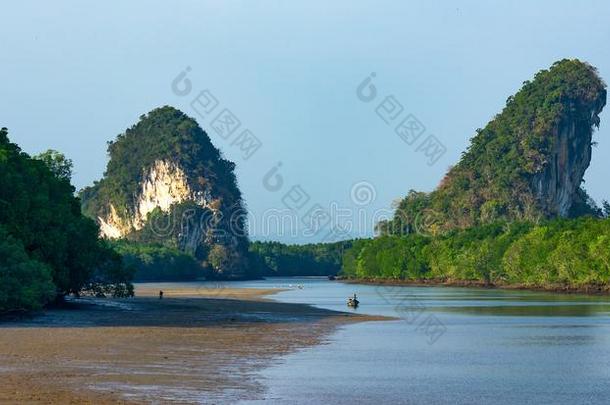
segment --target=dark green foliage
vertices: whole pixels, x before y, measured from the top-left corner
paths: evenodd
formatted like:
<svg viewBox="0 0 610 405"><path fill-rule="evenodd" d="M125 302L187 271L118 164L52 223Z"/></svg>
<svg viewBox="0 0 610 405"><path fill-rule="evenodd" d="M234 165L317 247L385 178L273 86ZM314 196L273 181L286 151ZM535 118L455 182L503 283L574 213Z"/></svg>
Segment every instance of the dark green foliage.
<svg viewBox="0 0 610 405"><path fill-rule="evenodd" d="M603 199L602 204L603 215L605 218L609 218L610 216L610 204L608 201L604 200Z"/></svg>
<svg viewBox="0 0 610 405"><path fill-rule="evenodd" d="M131 282L134 276L135 268L124 263L123 259L119 253L115 251L111 245L106 241L100 240L96 250L97 255L96 264L92 272L82 288L83 292L100 297L110 295L114 297L130 297L134 295L134 290Z"/></svg>
<svg viewBox="0 0 610 405"><path fill-rule="evenodd" d="M125 266L129 267L135 270L134 281L144 282L149 281L182 281L195 280L206 276L206 270L193 256L175 249L160 245L149 245L137 243L126 240L118 240L111 243L116 252L122 256Z"/></svg>
<svg viewBox="0 0 610 405"><path fill-rule="evenodd" d="M343 252L352 245L353 241L343 241L343 242L300 245L287 245L277 242L254 242L250 244L251 262L258 274L265 276L312 276L335 275L340 271Z"/></svg>
<svg viewBox="0 0 610 405"><path fill-rule="evenodd" d="M140 121L108 144L109 162L103 179L82 191L81 196L84 213L94 219L107 218L112 205L124 224L131 224L130 219L134 217L143 176L158 160L169 161L184 171L190 189L208 197L208 202L219 215L213 216L211 208L204 208L190 201L172 206L169 212L163 212L159 209L150 214L143 229L132 229L123 236L131 240L146 244L161 244L169 248L176 248L193 255L201 262L205 262L212 246L221 244L227 252L226 260L222 260L222 268L217 268L217 276L242 278L248 276L247 248L248 244L244 205L234 172L235 164L224 159L195 120L172 107L165 106L140 117Z"/></svg>
<svg viewBox="0 0 610 405"><path fill-rule="evenodd" d="M70 181L72 177L73 164L72 160L67 158L60 152L53 150L48 150L38 155L34 156L34 158L43 161L51 171L56 177Z"/></svg>
<svg viewBox="0 0 610 405"><path fill-rule="evenodd" d="M411 235L407 237L398 237L386 236L366 241L356 241L352 250L348 250L344 256L343 274L359 278L398 279L402 280L411 279L423 279L429 271L429 265L424 254L424 249L431 240L419 235Z"/></svg>
<svg viewBox="0 0 610 405"><path fill-rule="evenodd" d="M398 206L394 220L380 225L379 230L386 234L405 234L415 232L420 225L432 226L426 233L438 233L457 228L465 228L503 220L510 221L518 220L533 221L558 216L556 208L539 197L535 189L536 179L544 176L551 163L561 158L552 155L560 130L574 126L575 135L583 142L580 163L588 166L586 149L590 149L590 136L592 127L600 125L598 114L606 103L605 85L593 67L580 61L566 59L556 63L548 70L539 71L532 82L525 82L521 90L507 101L506 108L483 129L479 129L458 164L451 168L437 189L431 193L419 193L412 191ZM584 190L579 190L569 215L573 217L584 215L599 215L599 210L591 204ZM435 217L432 221L429 217L430 213Z"/></svg>
<svg viewBox="0 0 610 405"><path fill-rule="evenodd" d="M502 270L502 259L505 252L513 242L528 232L532 226L527 223L516 223L496 223L464 230L453 231L446 235L433 239L426 253L429 259L430 267L429 277L433 279L453 281L459 280L476 281L487 283L500 283L504 281Z"/></svg>
<svg viewBox="0 0 610 405"><path fill-rule="evenodd" d="M581 186L577 191L574 201L570 209L569 213L569 217L574 218L585 216L590 216L598 218L604 217L603 210L597 206L597 204L588 194Z"/></svg>
<svg viewBox="0 0 610 405"><path fill-rule="evenodd" d="M50 170L45 162L31 158L8 140L7 131L4 127L0 132L0 224L6 234L18 242L31 261L24 269L31 279L37 273L32 270L37 265L49 270L57 296L73 293L77 294L91 288L94 281L98 284L103 284L109 291L129 289L129 274L125 273L120 260L112 250L108 249L98 237L99 229L93 221L83 216L80 211L80 201L74 197L74 189L65 176L58 176ZM39 291L46 291L45 270L39 270L42 286ZM39 297L38 306L45 304L47 294L40 293L31 295ZM28 304L32 308L37 306Z"/></svg>
<svg viewBox="0 0 610 405"><path fill-rule="evenodd" d="M414 234L403 236L387 236L355 243L344 255L343 274L357 278L423 280L450 282L462 282L467 281L498 285L518 285L537 288L583 288L589 286L610 286L610 219L601 220L589 217L548 221L538 225L520 222L507 223L503 222L462 230L455 230L443 235L427 237Z"/></svg>
<svg viewBox="0 0 610 405"><path fill-rule="evenodd" d="M128 239L132 241L144 244L162 245L177 250L182 250L198 258L206 258L209 252L210 246L204 243L198 243L193 246L188 246L182 239L190 234L189 230L193 230L197 229L201 232L200 239L206 239L205 232L212 232L212 225L216 223L213 212L208 208L202 207L190 201L174 204L168 212L163 212L159 207L148 214L147 220L143 228L128 235Z"/></svg>
<svg viewBox="0 0 610 405"><path fill-rule="evenodd" d="M502 264L507 282L518 282L527 286L550 285L558 284L578 287L585 286L607 286L610 282L610 220L597 220L593 218L581 218L583 219L568 221L564 220L554 221L535 228L511 245L507 250L503 258Z"/></svg>
<svg viewBox="0 0 610 405"><path fill-rule="evenodd" d="M19 241L9 235L0 227L0 314L10 310L33 310L40 309L43 304L55 296L55 287L52 282L52 272L49 266L35 260L30 259Z"/></svg>

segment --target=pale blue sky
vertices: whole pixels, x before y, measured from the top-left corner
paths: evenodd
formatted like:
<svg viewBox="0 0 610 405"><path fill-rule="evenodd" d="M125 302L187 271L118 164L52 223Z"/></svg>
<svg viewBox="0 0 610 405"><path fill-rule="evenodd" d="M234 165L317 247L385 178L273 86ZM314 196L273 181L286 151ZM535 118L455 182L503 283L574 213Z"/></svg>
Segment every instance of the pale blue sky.
<svg viewBox="0 0 610 405"><path fill-rule="evenodd" d="M0 29L0 125L9 127L11 139L31 154L54 147L75 161L74 182L79 189L100 178L106 164L106 142L136 122L140 114L169 103L196 118L227 157L236 162L239 183L253 216L260 217L267 209L282 208L282 195L294 184L299 184L311 197L304 210L316 203L326 207L334 200L342 207L361 207L369 217L374 210L386 207L410 189L432 191L449 165L457 161L477 127L483 127L523 82L558 59L578 57L598 67L602 77L610 81L610 3L606 1L321 1L168 1L92 2L70 1L39 2L22 0L3 5ZM189 104L196 93L207 88L263 142L263 147L246 162L238 149L209 130L210 120L198 119ZM425 155L403 142L376 114L374 103L391 94L448 148L446 153L434 166L427 166ZM604 111L591 166L586 175L586 188L595 199L610 198L608 179L610 169L610 113ZM370 205L356 206L350 200L352 185L363 180L375 186L376 198ZM356 86L373 71L379 99L368 105L356 98ZM280 160L285 186L280 192L270 192L262 186L262 177ZM194 93L183 98L171 92L171 81L188 65ZM323 240L322 233L310 238L261 234L260 219L253 230L255 239L279 239L286 242ZM370 218L362 223L360 232L371 232Z"/></svg>

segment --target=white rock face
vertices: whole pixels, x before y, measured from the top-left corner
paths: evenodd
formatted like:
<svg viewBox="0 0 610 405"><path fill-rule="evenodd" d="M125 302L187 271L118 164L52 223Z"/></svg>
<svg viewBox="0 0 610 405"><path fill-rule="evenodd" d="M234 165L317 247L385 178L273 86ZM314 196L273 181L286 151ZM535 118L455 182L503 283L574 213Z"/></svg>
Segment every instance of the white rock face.
<svg viewBox="0 0 610 405"><path fill-rule="evenodd" d="M170 162L164 161L156 161L141 185L142 189L138 198L137 213L133 220L134 228L138 230L142 229L148 214L158 207L165 212L169 211L172 204L181 202L187 200L192 193L187 183L185 174L183 170Z"/></svg>
<svg viewBox="0 0 610 405"><path fill-rule="evenodd" d="M120 238L130 230L126 229L116 211L115 207L111 203L110 208L110 212L109 216L105 219L101 217L98 217L98 221L100 226L100 232L101 236L107 238L112 239L116 239Z"/></svg>
<svg viewBox="0 0 610 405"><path fill-rule="evenodd" d="M114 206L110 205L110 213L106 218L98 217L100 232L103 237L114 239L122 237L134 230L139 230L144 227L148 214L157 208L167 213L173 204L179 203L190 200L203 207L207 207L210 200L209 193L200 191L196 192L189 187L186 174L179 166L169 160L157 160L144 174L140 192L138 193L133 217L126 221L121 219Z"/></svg>

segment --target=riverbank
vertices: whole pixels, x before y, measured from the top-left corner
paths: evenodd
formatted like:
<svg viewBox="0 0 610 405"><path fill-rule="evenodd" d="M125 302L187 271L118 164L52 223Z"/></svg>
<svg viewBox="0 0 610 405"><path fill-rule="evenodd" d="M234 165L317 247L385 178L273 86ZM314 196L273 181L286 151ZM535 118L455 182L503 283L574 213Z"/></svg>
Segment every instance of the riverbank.
<svg viewBox="0 0 610 405"><path fill-rule="evenodd" d="M339 326L347 323L381 319L319 309L300 304L287 304L270 301L265 298L280 289L184 288L165 288L163 300L157 298L158 290L144 285L136 290L137 297L132 299L85 299L69 302L64 306L27 319L0 323L0 402L87 403L140 403L153 401L200 402L224 402L257 397L265 388L253 377L256 371L272 363L277 357L295 350L320 343Z"/></svg>
<svg viewBox="0 0 610 405"><path fill-rule="evenodd" d="M497 284L487 283L477 280L436 280L432 279L420 280L375 279L364 278L364 279L341 278L337 278L338 281L355 284L384 285L407 286L436 287L440 286L493 289L518 290L544 292L568 294L603 295L610 295L610 285L591 285L575 287L561 285L537 286L532 286L516 284Z"/></svg>

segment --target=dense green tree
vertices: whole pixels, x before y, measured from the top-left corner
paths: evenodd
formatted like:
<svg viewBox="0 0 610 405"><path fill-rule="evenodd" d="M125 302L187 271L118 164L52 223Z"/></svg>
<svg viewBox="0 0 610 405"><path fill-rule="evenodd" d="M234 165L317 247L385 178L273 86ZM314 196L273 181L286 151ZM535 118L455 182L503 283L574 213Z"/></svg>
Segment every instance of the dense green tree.
<svg viewBox="0 0 610 405"><path fill-rule="evenodd" d="M125 240L117 240L109 242L114 250L121 255L124 265L134 271L134 281L177 281L194 280L205 277L208 273L207 269L192 256L177 249L168 247L160 244L146 244Z"/></svg>
<svg viewBox="0 0 610 405"><path fill-rule="evenodd" d="M429 239L418 235L413 235L412 237L406 238L398 238L389 236L385 236L371 240L369 243L359 244L361 249L355 259L355 263L351 264L354 268L356 276L362 278L375 278L404 280L409 279L423 279L429 270L429 266L424 255L424 247L429 243ZM348 263L354 259L348 255L347 258Z"/></svg>
<svg viewBox="0 0 610 405"><path fill-rule="evenodd" d="M602 203L602 209L603 215L605 218L609 218L610 216L610 204L607 200L603 200Z"/></svg>
<svg viewBox="0 0 610 405"><path fill-rule="evenodd" d="M35 156L33 158L43 161L51 171L54 174L59 178L69 181L72 179L73 163L71 159L66 158L64 154L55 150L50 149L40 154Z"/></svg>
<svg viewBox="0 0 610 405"><path fill-rule="evenodd" d="M43 304L55 296L55 287L52 282L52 271L50 267L38 261L30 259L21 243L10 235L0 226L0 314L10 310L33 310L40 309Z"/></svg>
<svg viewBox="0 0 610 405"><path fill-rule="evenodd" d="M6 234L19 242L33 263L41 263L49 269L57 297L72 293L78 294L91 288L94 282L105 287L108 291L121 294L130 290L129 275L122 266L120 258L98 238L99 229L95 223L81 214L79 201L74 195L74 189L66 176L60 176L50 170L46 162L31 158L8 140L8 131L4 127L0 132L0 223ZM40 294L41 299L47 295Z"/></svg>
<svg viewBox="0 0 610 405"><path fill-rule="evenodd" d="M250 261L257 274L265 276L309 276L336 275L341 269L341 263L343 252L352 245L353 241L345 241L341 242L298 245L288 245L277 242L254 242L250 244Z"/></svg>
<svg viewBox="0 0 610 405"><path fill-rule="evenodd" d="M596 219L589 216L576 219L561 219L546 221L538 225L524 222L501 222L460 230L454 230L442 235L424 236L413 234L402 236L385 236L369 240L359 241L344 253L342 273L348 277L371 279L429 280L437 282L471 282L496 285L519 285L535 288L610 288L610 219Z"/></svg>

